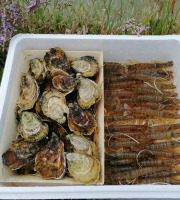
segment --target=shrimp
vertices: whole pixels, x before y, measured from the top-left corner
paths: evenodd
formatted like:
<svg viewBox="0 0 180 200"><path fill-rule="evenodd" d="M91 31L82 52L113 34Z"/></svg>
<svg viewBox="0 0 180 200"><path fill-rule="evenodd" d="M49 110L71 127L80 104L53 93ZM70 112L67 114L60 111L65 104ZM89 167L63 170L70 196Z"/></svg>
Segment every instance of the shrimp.
<svg viewBox="0 0 180 200"><path fill-rule="evenodd" d="M143 74L129 74L128 78L129 76L129 78L133 78L145 81L152 81L156 80L157 83L158 82L164 82L164 78L158 79L155 79L158 77L156 76L149 75ZM166 76L165 79L168 81L172 80L173 76Z"/></svg>
<svg viewBox="0 0 180 200"><path fill-rule="evenodd" d="M116 83L112 83L110 82L107 84L105 84L105 88L128 88L126 87L130 88L128 87L133 87L133 88L144 84L145 83L141 80L130 80L128 81L124 81Z"/></svg>
<svg viewBox="0 0 180 200"><path fill-rule="evenodd" d="M105 185L119 185L119 184L118 180L113 179L109 179L109 176L108 179L105 179Z"/></svg>
<svg viewBox="0 0 180 200"><path fill-rule="evenodd" d="M129 103L125 103L117 102L116 104L112 104L108 102L107 103L107 98L109 102L110 101L109 98L104 97L106 98L105 107L105 108L116 112L121 112L119 111L124 112L126 108L127 109L128 105L131 109L132 107L135 108L149 108L159 110L171 110L175 111L180 109L180 106L179 106L175 104L164 104L160 103L146 102L140 102L133 100L131 100L131 98ZM116 100L111 98L113 102L114 101Z"/></svg>
<svg viewBox="0 0 180 200"><path fill-rule="evenodd" d="M141 143L134 141L119 141L115 140L117 141L107 141L106 140L105 145L108 145L108 147L119 148L125 147L138 146L146 145L152 143L152 141L141 142Z"/></svg>
<svg viewBox="0 0 180 200"><path fill-rule="evenodd" d="M130 132L134 130L136 131L136 130L144 132L147 128L145 125L123 125L119 126L111 126L105 127L105 131L115 132L119 131L126 132Z"/></svg>
<svg viewBox="0 0 180 200"><path fill-rule="evenodd" d="M180 129L180 123L176 124L171 124L167 125L153 126L149 127L149 131L152 133L159 132L168 131Z"/></svg>
<svg viewBox="0 0 180 200"><path fill-rule="evenodd" d="M105 96L116 96L120 97L133 96L137 96L137 93L135 93L131 91L122 90L116 91L111 91L105 90Z"/></svg>
<svg viewBox="0 0 180 200"><path fill-rule="evenodd" d="M176 163L176 160L174 159L171 159L167 160L148 160L139 162L140 166L146 167L151 166L157 166L161 165L162 166L167 165L171 165Z"/></svg>
<svg viewBox="0 0 180 200"><path fill-rule="evenodd" d="M155 173L145 176L145 178L149 178L164 177L168 177L176 175L179 175L180 172L178 171L171 172L167 171L163 171Z"/></svg>
<svg viewBox="0 0 180 200"><path fill-rule="evenodd" d="M114 166L116 167L106 167L105 172L105 174L111 174L109 175L114 174L115 174L126 171L131 170L135 167L131 166L126 166L118 167Z"/></svg>
<svg viewBox="0 0 180 200"><path fill-rule="evenodd" d="M159 91L153 88L146 88L142 87L138 87L136 88L128 88L127 87L126 92L132 92L140 94L147 94L158 95L160 94ZM163 93L163 97L164 96L176 97L177 95L178 94L173 91L169 92L170 91L164 91Z"/></svg>
<svg viewBox="0 0 180 200"><path fill-rule="evenodd" d="M147 154L149 154L151 152L151 154L150 155L154 154L153 155L153 156L157 156L171 158L180 158L180 153L174 153L166 151L160 151L154 150L150 150L150 152L149 151L145 151L142 153ZM131 149L137 152L143 151L142 150L136 147L134 147Z"/></svg>
<svg viewBox="0 0 180 200"><path fill-rule="evenodd" d="M180 114L167 112L163 111L156 110L150 109L130 109L124 112L125 117L126 116L130 116L129 115L131 116L136 114L140 114L145 117L146 115L147 117L150 116L148 117L155 116L165 118L173 118L175 119L180 118Z"/></svg>
<svg viewBox="0 0 180 200"><path fill-rule="evenodd" d="M140 137L145 136L143 135L147 133L145 132L140 132L136 131L134 132L123 132L125 133L121 132L112 132L114 133L105 132L105 135L108 137L113 137L118 138L116 137L121 138L127 138L128 136L133 137L142 136Z"/></svg>
<svg viewBox="0 0 180 200"><path fill-rule="evenodd" d="M159 149L165 149L174 148L180 146L180 142L175 141L172 141L168 142L164 142L160 143L152 144L146 147L146 149L150 149L154 150Z"/></svg>
<svg viewBox="0 0 180 200"><path fill-rule="evenodd" d="M123 152L121 153L110 153L106 154L106 159L111 159L115 158L116 160L119 159L136 159L136 158L138 154L139 153L133 152ZM140 153L138 157L140 158L145 157L147 157L147 156L147 155L141 154ZM149 158L151 155L150 156L148 155Z"/></svg>
<svg viewBox="0 0 180 200"><path fill-rule="evenodd" d="M168 68L173 66L173 61L168 61L170 62L162 63L139 63L131 65L129 66L135 69L161 69L165 68L169 67Z"/></svg>
<svg viewBox="0 0 180 200"><path fill-rule="evenodd" d="M131 116L117 115L111 116L113 115L109 116L105 116L105 121L112 121L110 122L115 121L129 120L132 119L143 119L146 117L142 116Z"/></svg>
<svg viewBox="0 0 180 200"><path fill-rule="evenodd" d="M105 165L108 166L118 166L130 164L134 163L136 161L133 159L122 159L120 160L106 160Z"/></svg>
<svg viewBox="0 0 180 200"><path fill-rule="evenodd" d="M148 167L137 169L130 170L120 173L112 175L114 178L125 179L129 179L136 178L140 176L144 176L150 174L164 170L165 170L169 171L170 169L169 167L165 166L161 167Z"/></svg>
<svg viewBox="0 0 180 200"><path fill-rule="evenodd" d="M175 89L177 87L172 83L168 84L162 83L158 83L160 84L156 83L156 87L161 90L171 89ZM141 86L144 88L150 88L154 87L153 85L152 87L148 84L144 83L145 84Z"/></svg>
<svg viewBox="0 0 180 200"><path fill-rule="evenodd" d="M105 62L104 65L105 63L104 68L105 70L103 71L112 72L121 71L122 72L127 71L128 68L129 67L123 64L112 62Z"/></svg>
<svg viewBox="0 0 180 200"><path fill-rule="evenodd" d="M175 185L180 184L180 181L178 180L173 179L168 177L164 177L160 178L148 178L141 180L140 180L136 182L135 183L139 185L140 184L152 184L154 183L161 184L165 183Z"/></svg>
<svg viewBox="0 0 180 200"><path fill-rule="evenodd" d="M178 131L172 131L160 133L156 133L143 136L139 136L136 138L143 139L156 139L154 140L158 139L167 138L171 138L180 136L180 130L176 130Z"/></svg>
<svg viewBox="0 0 180 200"><path fill-rule="evenodd" d="M129 106L134 108L135 107L143 108L147 108L162 110L175 110L173 111L178 110L180 109L180 106L179 106L175 104L164 104L160 103L146 102L139 102L133 101L135 102L128 103ZM106 107L106 104L105 105ZM119 107L119 104L118 105Z"/></svg>
<svg viewBox="0 0 180 200"><path fill-rule="evenodd" d="M173 76L173 72L171 71L156 70L152 69L132 69L134 68L129 66L128 69L128 73L131 74L143 74L155 76L156 75L160 77L164 78L164 76L170 75L168 76Z"/></svg>

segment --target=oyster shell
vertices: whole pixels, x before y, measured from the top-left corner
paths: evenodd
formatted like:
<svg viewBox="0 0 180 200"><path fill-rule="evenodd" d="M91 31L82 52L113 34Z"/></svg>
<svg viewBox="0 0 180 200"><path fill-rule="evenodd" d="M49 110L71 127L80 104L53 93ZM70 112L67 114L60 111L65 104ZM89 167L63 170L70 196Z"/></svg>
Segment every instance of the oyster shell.
<svg viewBox="0 0 180 200"><path fill-rule="evenodd" d="M65 96L57 90L55 89L51 89L49 90L44 92L41 97L40 102L43 113L48 117L54 120L60 124L63 124L66 120L66 116L65 118L64 114L69 112L69 110L66 104Z"/></svg>
<svg viewBox="0 0 180 200"><path fill-rule="evenodd" d="M48 132L49 129L47 124L43 123L35 113L29 112L23 112L21 118L18 128L19 130L19 132L25 140L33 142L38 141L47 136Z"/></svg>
<svg viewBox="0 0 180 200"><path fill-rule="evenodd" d="M76 181L87 184L92 184L96 182L99 178L100 166L100 162L95 158L91 156L86 154L74 153L68 153L66 157L67 159L69 173L73 176Z"/></svg>
<svg viewBox="0 0 180 200"><path fill-rule="evenodd" d="M77 105L77 103L71 104L73 103L69 104L69 108L68 123L70 130L77 134L90 135L94 132L96 126L96 122L94 117L88 110L84 110Z"/></svg>
<svg viewBox="0 0 180 200"><path fill-rule="evenodd" d="M91 141L87 139L83 136L81 135L71 134L67 136L70 140L71 144L73 145L74 151L78 153L82 153L90 155L96 158L97 159L99 159L99 155L95 144Z"/></svg>
<svg viewBox="0 0 180 200"><path fill-rule="evenodd" d="M45 64L46 66L45 62L40 60L41 59L36 58L31 60L30 59L29 66L29 70L30 74L34 77L39 84L41 84L44 80L45 79L47 70Z"/></svg>
<svg viewBox="0 0 180 200"><path fill-rule="evenodd" d="M28 74L22 73L20 89L20 95L17 102L18 107L22 109L22 110L26 110L31 109L34 105L39 95L39 89L38 85L36 81L33 77Z"/></svg>
<svg viewBox="0 0 180 200"><path fill-rule="evenodd" d="M81 108L86 109L90 108L91 106L101 99L101 91L100 89L95 82L87 78L83 78L81 77L79 78L78 89L78 95L77 99Z"/></svg>
<svg viewBox="0 0 180 200"><path fill-rule="evenodd" d="M24 140L25 139L21 139L19 140L13 141L12 145L11 146L2 156L3 164L8 166L11 169L15 170L20 168L35 159L35 156L38 151L40 151L41 145L38 143L30 143Z"/></svg>
<svg viewBox="0 0 180 200"><path fill-rule="evenodd" d="M54 47L56 48L51 48L50 51L48 51L44 57L44 59L46 63L48 70L50 71L55 68L60 69L68 73L69 73L70 69L70 66L64 51L60 48L58 47Z"/></svg>
<svg viewBox="0 0 180 200"><path fill-rule="evenodd" d="M62 178L65 172L65 167L66 167L65 163L64 152L64 145L62 141L60 140L56 134L53 134L51 138L44 148L38 153L37 153L35 161L35 167L34 169L40 173L41 178L46 179L52 179L50 178L60 179Z"/></svg>
<svg viewBox="0 0 180 200"><path fill-rule="evenodd" d="M73 91L76 85L75 79L67 73L64 71L59 69L55 69L51 71L52 84L54 88L63 93L69 93Z"/></svg>
<svg viewBox="0 0 180 200"><path fill-rule="evenodd" d="M95 61L94 57L89 56L86 56L82 57L78 60L76 60L72 62L71 61L71 66L76 72L80 73L85 77L91 77L95 75L98 71L98 64L96 60Z"/></svg>

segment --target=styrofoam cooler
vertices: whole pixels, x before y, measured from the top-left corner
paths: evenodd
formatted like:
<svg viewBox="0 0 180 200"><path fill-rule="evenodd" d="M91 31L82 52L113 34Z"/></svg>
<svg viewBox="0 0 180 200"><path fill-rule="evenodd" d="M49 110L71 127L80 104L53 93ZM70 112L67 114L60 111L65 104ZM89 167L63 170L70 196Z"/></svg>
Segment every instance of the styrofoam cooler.
<svg viewBox="0 0 180 200"><path fill-rule="evenodd" d="M14 95L18 95L20 91L13 90L13 88L17 78L17 73L19 73L18 65L20 54L23 50L26 52L33 50L46 50L57 46L66 51L80 51L103 52L103 57L104 61L114 61L125 63L129 60L137 60L141 62L154 62L159 61L163 62L172 60L174 62L176 73L174 73L178 93L180 94L180 75L178 70L180 67L180 36L176 35L168 36L118 36L84 35L65 35L19 34L12 39L10 44L2 81L0 89L0 128L1 150L1 156L2 154L2 147L7 142L10 146L11 142L3 141L2 138L5 138L4 134L11 134L5 131L9 118L8 115L8 109L12 109L12 99ZM39 182L30 181L31 183L24 181L11 182L7 182L0 183L0 198L24 198L34 198L38 199L53 198L118 198L122 197L125 198L180 198L180 185L138 185L100 186L95 185L93 186L61 186L56 182L52 182L51 184ZM4 173L1 162L1 174ZM13 125L10 122L9 126Z"/></svg>

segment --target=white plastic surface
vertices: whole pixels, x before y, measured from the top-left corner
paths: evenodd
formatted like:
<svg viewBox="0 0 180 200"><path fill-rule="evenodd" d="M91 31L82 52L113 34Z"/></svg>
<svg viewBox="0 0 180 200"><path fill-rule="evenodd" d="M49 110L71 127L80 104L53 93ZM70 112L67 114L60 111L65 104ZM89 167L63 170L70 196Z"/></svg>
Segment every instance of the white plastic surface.
<svg viewBox="0 0 180 200"><path fill-rule="evenodd" d="M164 61L173 60L177 68L180 68L180 36L143 36L139 37L135 36L117 36L75 35L43 35L19 34L12 39L10 45L7 58L3 77L0 90L0 137L2 137L2 130L3 132L6 116L6 112L12 87L12 83L16 69L20 51L24 49L48 49L55 46L60 46L62 49L70 51L103 51L104 61L114 61L127 62L128 59L134 59L145 62ZM116 198L180 198L180 186L166 185L160 185L114 186L74 186L30 187L8 187L8 183L7 185L1 185L0 190L0 198L19 199L30 199L34 198L38 199L59 198ZM176 84L178 84L178 92L180 89L180 81L179 74L176 72ZM23 186L23 184L19 185Z"/></svg>

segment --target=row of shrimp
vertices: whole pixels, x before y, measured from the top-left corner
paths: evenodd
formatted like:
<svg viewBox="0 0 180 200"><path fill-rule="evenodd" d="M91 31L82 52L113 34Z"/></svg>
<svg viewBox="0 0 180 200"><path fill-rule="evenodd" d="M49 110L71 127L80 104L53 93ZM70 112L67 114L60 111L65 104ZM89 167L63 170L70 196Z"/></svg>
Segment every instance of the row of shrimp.
<svg viewBox="0 0 180 200"><path fill-rule="evenodd" d="M118 63L110 62L105 63L104 68L105 92L104 96L105 102L105 184L111 185L144 184L180 184L180 116L179 112L180 108L180 101L176 92L176 87L174 83L173 66L173 61L162 63L142 63L127 65Z"/></svg>

